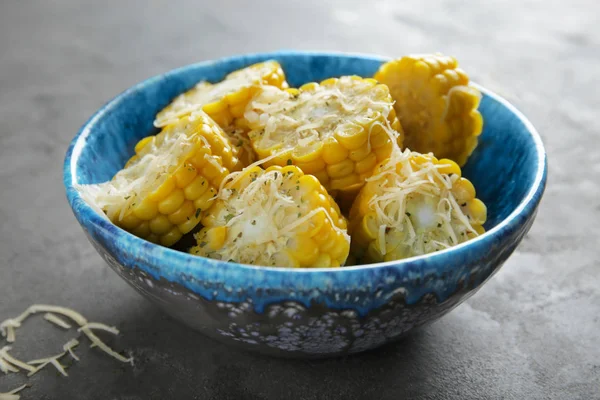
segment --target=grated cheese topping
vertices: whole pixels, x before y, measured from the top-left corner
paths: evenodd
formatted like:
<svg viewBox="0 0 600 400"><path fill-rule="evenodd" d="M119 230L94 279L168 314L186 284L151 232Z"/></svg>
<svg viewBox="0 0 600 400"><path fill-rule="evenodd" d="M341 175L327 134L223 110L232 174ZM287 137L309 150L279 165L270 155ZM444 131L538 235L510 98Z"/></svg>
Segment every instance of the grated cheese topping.
<svg viewBox="0 0 600 400"><path fill-rule="evenodd" d="M374 85L367 81L346 76L340 78L332 85L315 85L313 89L301 90L298 94L273 87L264 86L247 107L244 115L252 129L249 134L256 148L267 149L292 149L298 146L303 147L322 142L339 131L348 134L362 131L364 126L389 115L393 108L393 102L386 88L380 85Z"/></svg>
<svg viewBox="0 0 600 400"><path fill-rule="evenodd" d="M311 193L305 193L298 183L299 176L292 172L284 173L279 170L264 171L257 169L248 175L246 167L245 171L232 173L225 179L216 204L212 208L218 226L227 226L227 238L222 248L207 252L208 257L224 260L232 260L246 264L273 265L290 265L291 261L286 251L299 232L306 228L315 215L322 213L336 232L342 233L349 243L350 239L345 229L340 228L325 208L311 209L308 202L303 196ZM245 178L250 181L245 187L243 182L238 189L236 183ZM259 162L267 162L268 158Z"/></svg>
<svg viewBox="0 0 600 400"><path fill-rule="evenodd" d="M418 255L438 251L468 240L469 236L477 234L470 221L467 210L459 205L452 191L453 185L460 177L454 174L449 175L438 172L446 165L435 163L431 155L422 155L407 149L403 151L395 150L390 157L373 176L367 179L368 185L374 188L377 194L368 201L369 209L375 212L379 226L377 241L378 251L384 256L389 250L388 246L393 247L399 243L409 255ZM418 157L423 162L413 163Z"/></svg>

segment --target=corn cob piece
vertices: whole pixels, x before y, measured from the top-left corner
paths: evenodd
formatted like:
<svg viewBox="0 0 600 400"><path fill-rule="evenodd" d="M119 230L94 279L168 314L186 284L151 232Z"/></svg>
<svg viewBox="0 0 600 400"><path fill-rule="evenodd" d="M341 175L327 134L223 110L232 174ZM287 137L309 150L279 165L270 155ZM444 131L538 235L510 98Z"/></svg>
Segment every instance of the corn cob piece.
<svg viewBox="0 0 600 400"><path fill-rule="evenodd" d="M451 57L434 54L435 55L409 56L383 64L373 78L388 86L395 103L394 107L405 133L404 145L414 151L425 153L433 152L436 157L452 159L462 167L478 144L478 136L482 133L483 119L478 110L481 94L477 89L469 85L469 77L458 65L457 61Z"/></svg>
<svg viewBox="0 0 600 400"><path fill-rule="evenodd" d="M487 209L483 202L476 198L476 192L470 181L462 177L460 167L454 162L448 159L439 160L431 154L420 154L407 149L403 152L395 152L392 157L379 165L356 199L350 213L350 230L352 238L352 246L351 253L364 263L396 260L438 251L466 241L484 232L483 226L487 217Z"/></svg>
<svg viewBox="0 0 600 400"><path fill-rule="evenodd" d="M174 122L179 118L186 115L195 110L202 109L222 127L227 127L237 118L242 117L245 108L256 88L262 85L272 85L282 88L288 87L283 70L278 62L270 60L247 67L230 73L221 82L213 84L204 81L200 82L193 88L175 98L168 106L158 113L154 122L155 127L163 127Z"/></svg>
<svg viewBox="0 0 600 400"><path fill-rule="evenodd" d="M371 79L365 79L355 76L347 76L339 78L332 78L319 83L308 83L297 89L280 90L274 87L263 87L248 105L244 115L250 129L248 135L260 160L275 155L269 163L284 166L290 164L298 166L306 173L316 176L328 191L355 190L363 185L366 178L370 176L376 164L389 156L396 144L402 145L403 134L395 113L392 100L387 87Z"/></svg>
<svg viewBox="0 0 600 400"><path fill-rule="evenodd" d="M272 166L264 170L256 165L227 177L219 192L219 198L202 220L204 228L196 235L197 245L190 250L192 254L246 264L285 267L338 267L343 265L349 253L350 239L346 230L347 224L337 205L314 176L305 174L295 166Z"/></svg>
<svg viewBox="0 0 600 400"><path fill-rule="evenodd" d="M113 223L134 234L149 241L170 246L195 227L214 202L221 181L240 163L233 155L232 148L222 129L202 111L197 111L180 119L176 123L166 126L157 136L150 136L139 141L135 147L135 154L110 182L101 185L100 190L95 196L95 201Z"/></svg>

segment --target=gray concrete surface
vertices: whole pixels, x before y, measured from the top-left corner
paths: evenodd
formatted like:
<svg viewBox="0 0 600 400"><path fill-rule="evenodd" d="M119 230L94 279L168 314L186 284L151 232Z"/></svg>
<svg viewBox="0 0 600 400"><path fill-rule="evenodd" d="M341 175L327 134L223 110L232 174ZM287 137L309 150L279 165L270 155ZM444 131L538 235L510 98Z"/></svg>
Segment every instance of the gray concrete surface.
<svg viewBox="0 0 600 400"><path fill-rule="evenodd" d="M468 2L457 0L418 2L385 1L335 2L314 0L292 1L124 1L79 2L75 0L1 0L0 11L0 320L13 316L35 302L72 306L90 318L121 327L123 335L110 343L117 348L130 350L137 359L135 367L124 366L94 350L80 349L81 362L71 367L67 379L48 369L29 380L33 387L23 393L23 399L372 399L600 399L600 269L598 263L600 223L600 93L600 8L594 0L519 0ZM411 52L440 51L455 55L475 80L503 94L527 114L540 131L549 152L549 184L536 224L515 255L479 293L442 320L396 344L356 357L318 362L284 361L241 353L208 340L165 317L110 271L85 239L65 200L61 177L64 152L80 125L105 101L140 80L184 64L244 52L274 50L283 48L349 51L399 55ZM39 355L45 349L55 349L70 336L39 321L28 323L13 352L25 359ZM23 383L23 376L0 376L0 392Z"/></svg>

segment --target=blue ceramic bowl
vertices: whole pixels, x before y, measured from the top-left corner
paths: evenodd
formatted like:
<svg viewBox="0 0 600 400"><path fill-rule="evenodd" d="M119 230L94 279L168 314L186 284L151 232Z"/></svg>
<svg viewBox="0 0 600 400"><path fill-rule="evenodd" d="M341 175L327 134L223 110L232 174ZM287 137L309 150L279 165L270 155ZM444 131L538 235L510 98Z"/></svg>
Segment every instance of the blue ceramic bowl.
<svg viewBox="0 0 600 400"><path fill-rule="evenodd" d="M133 146L138 140L154 131L152 124L155 114L177 95L201 80L218 81L232 71L263 60L276 59L281 63L291 86L336 76L352 74L371 77L385 59L381 57L327 53L278 52L240 56L187 66L147 80L122 93L99 110L82 128L69 146L64 165L64 182L68 199L74 213L90 241L112 269L136 289L171 315L198 331L224 342L275 355L307 357L324 357L360 352L394 340L414 328L435 320L469 297L498 270L515 249L533 223L546 181L546 155L539 135L525 117L506 101L484 89L480 109L485 121L480 144L463 170L465 176L472 180L480 197L488 206L487 232L474 240L434 254L399 261L335 269L291 269L249 266L201 258L144 241L113 225L87 205L74 188L74 183L87 184L109 180L133 153Z"/></svg>

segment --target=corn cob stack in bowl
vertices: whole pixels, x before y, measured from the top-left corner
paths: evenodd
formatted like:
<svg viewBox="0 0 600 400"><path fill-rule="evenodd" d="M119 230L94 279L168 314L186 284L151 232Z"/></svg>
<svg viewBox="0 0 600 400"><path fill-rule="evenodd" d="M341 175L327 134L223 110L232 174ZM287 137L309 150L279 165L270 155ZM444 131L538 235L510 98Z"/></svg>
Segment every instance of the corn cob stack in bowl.
<svg viewBox="0 0 600 400"><path fill-rule="evenodd" d="M270 59L229 73L218 83L201 82L179 96L157 114L153 124L161 129L159 134L142 139L135 147L136 153L111 181L88 190L87 195L115 224L148 241L171 246L193 230L196 245L184 250L199 256L247 264L287 267L338 267L347 264L396 260L442 250L481 234L486 217L485 205L475 197L473 185L461 175L460 168L475 146L481 129L477 90L468 86L468 78L450 57L435 55L403 58L383 64L372 79L354 75L335 77L289 89L281 64ZM435 158L439 154L451 156L456 161ZM349 228L339 204L349 218Z"/></svg>

